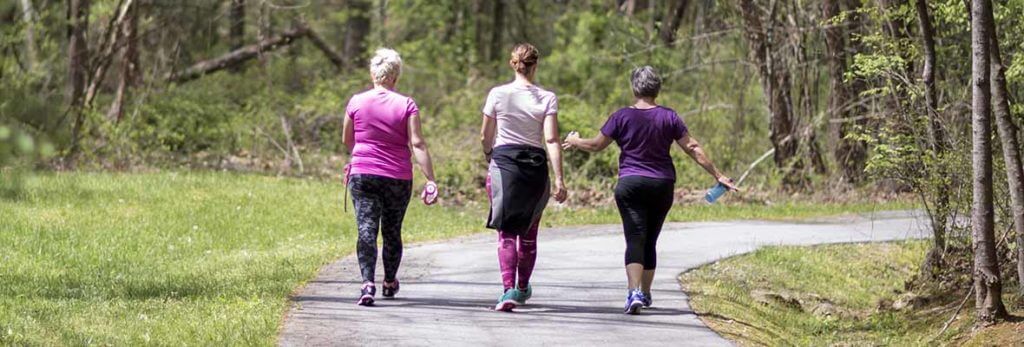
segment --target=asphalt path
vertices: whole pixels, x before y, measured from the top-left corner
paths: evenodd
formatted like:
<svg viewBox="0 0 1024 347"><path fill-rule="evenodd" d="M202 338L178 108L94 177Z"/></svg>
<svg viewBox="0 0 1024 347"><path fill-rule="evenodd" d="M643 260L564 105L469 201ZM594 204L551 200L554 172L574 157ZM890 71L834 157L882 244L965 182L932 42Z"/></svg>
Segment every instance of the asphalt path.
<svg viewBox="0 0 1024 347"><path fill-rule="evenodd" d="M360 345L459 346L611 345L626 346L718 346L731 344L703 324L693 312L677 278L681 272L727 257L748 252L767 245L806 245L832 243L885 241L927 237L925 219L910 212L884 212L867 215L842 217L803 222L734 221L730 222L669 223L665 227L658 242L658 270L652 292L655 306L631 317L621 314L626 292L623 264L624 239L619 225L590 226L541 229L538 241L538 258L531 282L534 289L533 299L510 314L490 310L502 290L496 252L497 246L495 233L484 233L468 237L407 247L399 277L403 287L395 300L384 300L379 297L374 307L355 306L360 284L358 265L353 255L326 266L315 279L309 282L291 298L292 306L287 314L278 343L283 346L337 346Z"/></svg>

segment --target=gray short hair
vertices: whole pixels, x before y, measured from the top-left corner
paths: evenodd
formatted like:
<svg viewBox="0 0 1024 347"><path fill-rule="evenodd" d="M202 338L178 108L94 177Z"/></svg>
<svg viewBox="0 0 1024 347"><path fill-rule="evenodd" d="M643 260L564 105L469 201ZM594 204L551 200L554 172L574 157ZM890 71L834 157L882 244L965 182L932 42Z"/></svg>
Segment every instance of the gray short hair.
<svg viewBox="0 0 1024 347"><path fill-rule="evenodd" d="M631 74L631 86L634 96L639 97L657 97L660 91L662 80L652 66L643 66L634 69Z"/></svg>
<svg viewBox="0 0 1024 347"><path fill-rule="evenodd" d="M371 60L369 67L375 83L381 84L388 80L395 80L400 76L402 67L402 61L400 55L395 50L387 48L381 48L376 51L374 56Z"/></svg>

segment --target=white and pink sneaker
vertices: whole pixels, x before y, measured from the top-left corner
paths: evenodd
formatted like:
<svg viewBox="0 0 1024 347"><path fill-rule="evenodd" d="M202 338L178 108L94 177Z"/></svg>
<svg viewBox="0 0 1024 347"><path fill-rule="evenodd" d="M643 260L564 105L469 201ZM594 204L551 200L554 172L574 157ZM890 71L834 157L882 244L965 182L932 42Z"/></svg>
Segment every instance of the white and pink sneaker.
<svg viewBox="0 0 1024 347"><path fill-rule="evenodd" d="M357 304L361 306L374 306L374 298L376 291L374 284L370 282L367 282L362 285L360 298L358 299Z"/></svg>

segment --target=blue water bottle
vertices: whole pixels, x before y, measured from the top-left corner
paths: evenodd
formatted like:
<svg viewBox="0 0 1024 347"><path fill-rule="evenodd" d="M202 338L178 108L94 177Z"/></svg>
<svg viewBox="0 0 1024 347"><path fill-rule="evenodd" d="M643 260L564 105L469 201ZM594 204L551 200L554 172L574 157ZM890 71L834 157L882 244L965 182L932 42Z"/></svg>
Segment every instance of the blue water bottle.
<svg viewBox="0 0 1024 347"><path fill-rule="evenodd" d="M709 203L714 203L723 195L728 191L728 188L723 184L719 182L714 186L708 190L705 196L705 200Z"/></svg>

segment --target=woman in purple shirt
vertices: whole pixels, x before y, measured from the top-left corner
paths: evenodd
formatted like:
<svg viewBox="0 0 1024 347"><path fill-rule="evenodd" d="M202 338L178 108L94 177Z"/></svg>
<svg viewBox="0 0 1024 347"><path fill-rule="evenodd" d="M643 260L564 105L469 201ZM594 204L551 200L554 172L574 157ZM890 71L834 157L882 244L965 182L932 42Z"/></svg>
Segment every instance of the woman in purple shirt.
<svg viewBox="0 0 1024 347"><path fill-rule="evenodd" d="M656 267L656 242L666 217L673 203L676 173L670 154L671 144L676 143L692 158L719 182L732 190L736 189L731 180L722 174L706 156L696 139L691 137L686 126L674 110L657 104L655 100L660 91L661 79L651 66L644 66L633 70L631 78L632 90L636 100L634 105L620 109L611 115L597 136L589 139L582 139L577 132L570 132L563 145L565 149L576 148L590 152L602 151L614 140L621 149L619 161L619 180L615 190L615 200L621 216L626 240L625 263L628 285L625 313L634 314L642 307L648 307L652 304L650 291Z"/></svg>

